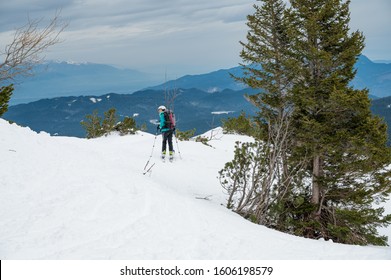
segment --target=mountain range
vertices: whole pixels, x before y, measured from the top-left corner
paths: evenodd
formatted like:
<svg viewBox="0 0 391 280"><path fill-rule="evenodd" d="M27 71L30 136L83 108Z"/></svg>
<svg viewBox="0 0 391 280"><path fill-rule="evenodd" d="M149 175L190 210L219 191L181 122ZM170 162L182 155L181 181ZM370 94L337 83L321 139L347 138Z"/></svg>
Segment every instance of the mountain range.
<svg viewBox="0 0 391 280"><path fill-rule="evenodd" d="M163 82L157 75L143 72L131 69L122 69L108 65L91 63L57 62L50 61L42 64L38 64L33 71L34 75L19 79L15 85L14 93L10 101L10 105L33 102L41 99L65 96L98 95L102 95L112 91L121 94L128 94L156 83Z"/></svg>
<svg viewBox="0 0 391 280"><path fill-rule="evenodd" d="M96 109L100 115L114 107L121 120L126 116L135 117L138 125L146 124L148 131L152 133L156 131L158 115L157 106L164 104L165 91L148 89L129 94L120 94L112 93L100 96L59 97L48 99L44 99L26 104L21 104L10 107L4 118L29 127L36 131L44 131L54 135L85 137L85 131L79 123ZM250 90L233 91L229 89L212 93L193 88L194 89L178 89L176 94L174 111L176 116L178 130L190 130L195 128L197 133L202 133L214 127L221 125L221 120L228 117L238 116L243 111L249 114L255 114L255 108L244 99L244 94Z"/></svg>
<svg viewBox="0 0 391 280"><path fill-rule="evenodd" d="M391 96L391 63L375 63L370 60L365 56L361 56L356 64L357 73L352 83L353 86L358 89L369 88L369 95L380 98L384 97Z"/></svg>
<svg viewBox="0 0 391 280"><path fill-rule="evenodd" d="M221 120L230 117L237 117L242 111L251 116L256 113L256 109L245 100L244 94L254 94L254 90L247 89L241 84L234 80L231 75L240 76L244 74L240 66L198 75L186 75L180 78L153 86L154 80L153 75L127 69L119 69L111 66L87 63L79 64L62 62L41 65L36 76L27 80L22 84L18 85L12 98L10 107L4 118L14 121L22 125L28 126L35 131L45 131L54 135L85 137L85 132L79 123L95 110L101 115L111 108L116 108L118 114L121 119L126 116L134 116L139 125L146 124L148 131L154 133L156 129L157 114L156 109L159 105L166 104L166 94L176 94L174 105L178 127L181 131L195 128L197 133L202 133L214 127L221 125ZM373 101L372 109L373 113L384 117L387 123L391 124L390 100L391 92L391 64L371 62L366 56L361 56L356 64L357 74L351 85L359 89L368 88ZM25 104L17 104L22 100L26 100L33 96L39 100ZM138 87L144 88L133 93L132 89ZM20 91L21 87L25 88L26 92Z"/></svg>
<svg viewBox="0 0 391 280"><path fill-rule="evenodd" d="M377 63L373 62L365 56L361 55L359 58L355 66L357 73L351 85L358 89L368 88L370 96L373 99L391 96L391 63ZM197 88L209 92L220 91L227 88L235 90L240 90L244 88L244 86L233 79L230 74L239 77L243 76L243 72L242 67L239 66L234 68L218 70L210 73L197 75L186 75L174 81L170 81L160 85L150 88L155 89L162 89L175 86L177 88Z"/></svg>

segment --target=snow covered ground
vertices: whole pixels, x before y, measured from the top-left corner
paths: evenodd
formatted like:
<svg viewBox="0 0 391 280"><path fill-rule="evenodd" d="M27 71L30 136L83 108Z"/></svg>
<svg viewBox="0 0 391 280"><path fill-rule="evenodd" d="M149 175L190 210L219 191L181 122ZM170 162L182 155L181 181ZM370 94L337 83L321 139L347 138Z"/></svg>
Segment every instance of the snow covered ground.
<svg viewBox="0 0 391 280"><path fill-rule="evenodd" d="M391 260L391 247L357 246L337 244L330 242L300 238L275 231L249 222L224 207L226 197L218 181L218 171L232 158L235 140L248 141L248 137L218 134L210 141L211 147L193 141L174 143L177 153L174 163L159 161L161 136L157 137L150 163L155 163L150 173L143 175L143 169L151 154L155 136L147 133L121 137L114 135L91 140L65 137L52 137L46 133L36 133L27 128L23 128L0 119L0 259L13 260L174 260L381 260ZM382 233L387 234L391 240L390 229L383 229ZM389 202L386 211L391 211Z"/></svg>

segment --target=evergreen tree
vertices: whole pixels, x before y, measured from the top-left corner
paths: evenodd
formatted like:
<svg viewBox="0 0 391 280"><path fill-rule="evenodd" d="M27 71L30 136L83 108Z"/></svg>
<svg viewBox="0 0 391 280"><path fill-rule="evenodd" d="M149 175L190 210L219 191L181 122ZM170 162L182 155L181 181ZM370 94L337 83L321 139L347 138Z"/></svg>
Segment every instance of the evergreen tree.
<svg viewBox="0 0 391 280"><path fill-rule="evenodd" d="M115 108L110 108L108 111L104 112L104 116L103 120L98 114L98 110L94 110L92 115L86 115L86 121L82 120L81 124L87 132L86 138L95 138L110 134L110 133L115 131L119 132L121 136L131 134L135 134L137 130L141 130L146 129L142 126L141 128L137 127L135 119L131 117L125 117L121 122L117 122L118 118Z"/></svg>
<svg viewBox="0 0 391 280"><path fill-rule="evenodd" d="M232 133L242 135L257 136L256 134L256 130L254 129L254 125L250 117L246 117L246 115L243 111L237 118L229 118L225 120L222 120L222 124L223 132L226 133Z"/></svg>
<svg viewBox="0 0 391 280"><path fill-rule="evenodd" d="M381 217L382 209L372 210L375 199L384 200L390 191L389 173L384 171L390 162L390 150L386 145L387 140L386 125L377 117L371 115L369 98L367 90L355 90L349 85L356 73L354 66L364 46L364 38L361 32L356 31L349 35L349 1L333 0L292 0L291 15L297 27L297 35L294 40L294 49L298 56L300 79L296 83L293 91L295 140L297 144L294 152L298 159L308 158L307 172L312 178L306 193L310 195L312 213L303 218L300 233L306 236L330 238L338 242L358 244L385 244L385 238L377 236L376 226L389 223L391 216Z"/></svg>
<svg viewBox="0 0 391 280"><path fill-rule="evenodd" d="M121 136L127 135L130 134L135 134L138 129L136 123L135 119L131 117L125 117L122 122L117 123L116 127L115 125L115 130L119 132ZM140 129L143 130L143 127Z"/></svg>
<svg viewBox="0 0 391 280"><path fill-rule="evenodd" d="M248 156L260 161L257 155L262 154L263 167L239 176L230 174L230 164L226 165L225 174L234 179L232 184L239 184L241 176L250 176L273 172L281 175L261 179L251 200L261 202L254 209L253 205L243 208L259 222L295 234L312 238L323 238L350 244L369 244L386 245L386 237L378 235L377 227L391 224L391 215L383 216L383 208L374 209L375 204L386 200L391 191L390 182L391 174L387 168L391 161L391 154L387 142L386 126L379 118L372 115L367 90L355 90L350 84L356 73L354 66L364 46L364 38L361 32L349 33L349 1L335 0L291 0L291 7L286 10L280 0L262 0L262 7L255 6L256 13L248 18L249 33L241 55L245 63L246 76L240 80L251 87L260 89L264 94L249 97L250 101L261 109L258 118L262 132L260 138L266 144ZM245 201L244 191L233 196L243 195L238 201ZM245 154L237 152L236 161ZM270 183L269 187L265 189L265 182ZM244 166L250 166L246 159Z"/></svg>
<svg viewBox="0 0 391 280"><path fill-rule="evenodd" d="M8 104L14 89L12 84L8 86L6 86L0 87L0 118L8 109Z"/></svg>
<svg viewBox="0 0 391 280"><path fill-rule="evenodd" d="M85 128L86 132L86 136L88 139L92 138L96 138L104 135L104 131L101 124L102 118L98 115L98 111L94 110L92 115L87 115L86 117L87 121L81 121L81 125Z"/></svg>
<svg viewBox="0 0 391 280"><path fill-rule="evenodd" d="M116 109L114 108L110 108L108 111L104 112L104 118L102 124L102 128L104 132L106 135L113 131L117 123L118 119L117 115L116 114Z"/></svg>
<svg viewBox="0 0 391 280"><path fill-rule="evenodd" d="M287 157L291 143L291 133L292 111L291 92L295 77L295 61L292 57L291 43L289 39L294 29L291 22L287 20L285 5L282 0L262 0L260 6L254 5L255 13L248 16L248 24L249 30L246 43L241 42L243 49L240 55L246 64L242 64L244 71L244 76L235 78L255 89L259 89L259 94L247 96L248 100L260 109L256 121L258 127L253 131L264 144L238 146L234 161L241 161L242 151L254 160L259 159L261 154L263 159L256 164L246 164L245 172L248 176L253 177L251 191L243 191L239 188L230 188L239 192L247 197L241 201L247 201L248 205L244 205L240 202L235 206L237 211L252 218L255 222L269 226L278 227L277 221L280 214L277 205L282 205L292 182L289 167L287 163ZM227 166L220 174L223 179L235 174L235 170L228 170L236 164ZM235 184L239 181L234 179Z"/></svg>

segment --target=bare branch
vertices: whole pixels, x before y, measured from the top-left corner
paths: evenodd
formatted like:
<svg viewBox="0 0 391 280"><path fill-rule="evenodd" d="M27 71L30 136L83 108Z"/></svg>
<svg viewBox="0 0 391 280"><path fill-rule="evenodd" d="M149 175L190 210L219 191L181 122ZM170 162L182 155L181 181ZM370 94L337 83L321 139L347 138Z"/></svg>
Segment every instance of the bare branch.
<svg viewBox="0 0 391 280"><path fill-rule="evenodd" d="M4 60L0 65L0 83L7 81L15 81L15 78L19 76L28 76L32 75L33 66L42 62L45 57L43 54L48 48L60 42L59 36L68 24L63 22L60 18L59 13L56 13L54 17L50 20L49 24L40 29L40 25L43 19L28 20L27 24L19 28L15 31L13 39L11 43L5 46L5 51L0 53Z"/></svg>

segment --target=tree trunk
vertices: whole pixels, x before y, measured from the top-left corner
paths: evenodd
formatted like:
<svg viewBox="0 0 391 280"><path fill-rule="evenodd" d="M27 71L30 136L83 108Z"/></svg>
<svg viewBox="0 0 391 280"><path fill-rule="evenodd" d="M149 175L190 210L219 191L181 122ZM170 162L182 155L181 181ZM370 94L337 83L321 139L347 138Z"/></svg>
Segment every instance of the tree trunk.
<svg viewBox="0 0 391 280"><path fill-rule="evenodd" d="M323 165L321 157L318 155L314 157L313 162L313 168L312 187L312 192L311 203L317 205L320 203L321 197L320 192L321 194L321 185L319 181L319 180L323 175Z"/></svg>

